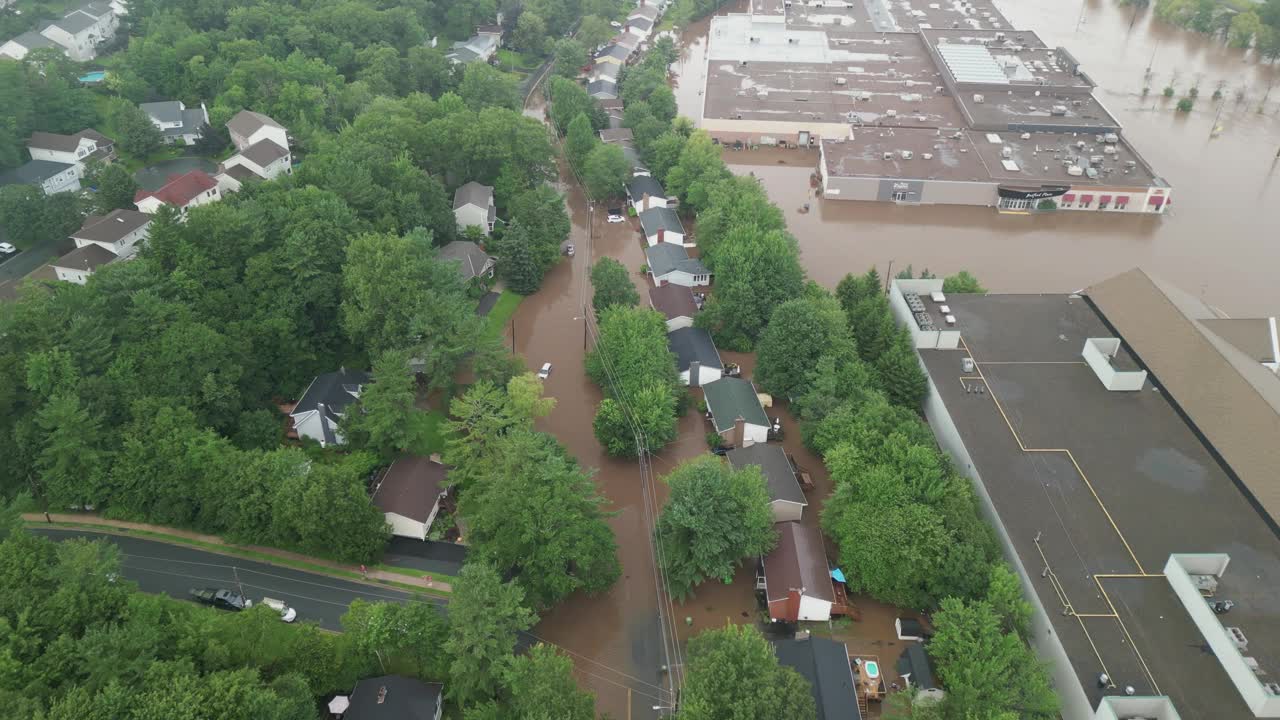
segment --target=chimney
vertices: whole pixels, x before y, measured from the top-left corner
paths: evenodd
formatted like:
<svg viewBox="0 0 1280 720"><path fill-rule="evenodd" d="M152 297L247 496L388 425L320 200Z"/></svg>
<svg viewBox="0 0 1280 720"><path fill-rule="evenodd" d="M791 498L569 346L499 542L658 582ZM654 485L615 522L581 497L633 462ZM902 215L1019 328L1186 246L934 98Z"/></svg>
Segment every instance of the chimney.
<svg viewBox="0 0 1280 720"><path fill-rule="evenodd" d="M689 387L701 387L700 380L700 361L694 361L690 362L689 371Z"/></svg>
<svg viewBox="0 0 1280 720"><path fill-rule="evenodd" d="M664 237L665 229L659 229L657 233L657 243L664 243Z"/></svg>
<svg viewBox="0 0 1280 720"><path fill-rule="evenodd" d="M377 704L381 705L385 702L387 694L387 689L385 685L379 688L377 699Z"/></svg>
<svg viewBox="0 0 1280 720"><path fill-rule="evenodd" d="M740 449L745 447L746 434L745 431L745 419L740 416L735 419L733 433L734 447Z"/></svg>

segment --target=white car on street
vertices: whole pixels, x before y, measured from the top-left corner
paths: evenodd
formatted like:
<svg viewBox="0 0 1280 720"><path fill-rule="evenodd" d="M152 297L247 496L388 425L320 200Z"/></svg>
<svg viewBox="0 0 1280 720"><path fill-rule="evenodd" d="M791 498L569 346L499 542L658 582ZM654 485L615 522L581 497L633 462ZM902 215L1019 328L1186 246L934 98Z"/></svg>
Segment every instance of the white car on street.
<svg viewBox="0 0 1280 720"><path fill-rule="evenodd" d="M614 214L609 214L607 217L607 222L612 224L613 223L620 223L624 222L624 218L620 215Z"/></svg>
<svg viewBox="0 0 1280 720"><path fill-rule="evenodd" d="M548 379L551 373L552 369L552 365L550 362L546 362L537 373L538 378L544 380Z"/></svg>
<svg viewBox="0 0 1280 720"><path fill-rule="evenodd" d="M12 244L5 242L0 243L0 254L12 254L16 252L16 248Z"/></svg>

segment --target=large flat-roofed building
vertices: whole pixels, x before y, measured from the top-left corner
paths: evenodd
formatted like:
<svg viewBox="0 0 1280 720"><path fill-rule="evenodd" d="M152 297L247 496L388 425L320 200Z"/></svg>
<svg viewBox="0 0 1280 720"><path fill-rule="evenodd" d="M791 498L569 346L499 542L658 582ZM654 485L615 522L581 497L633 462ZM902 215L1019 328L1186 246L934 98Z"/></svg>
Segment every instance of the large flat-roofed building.
<svg viewBox="0 0 1280 720"><path fill-rule="evenodd" d="M1273 318L1225 319L1198 300L1136 269L1072 294L1008 295L941 294L941 281L894 281L889 294L894 314L911 330L931 387L924 409L940 445L970 478L1035 609L1030 640L1051 667L1066 720L1141 718L1224 720L1280 716L1280 524L1280 380L1275 370L1278 340Z"/></svg>
<svg viewBox="0 0 1280 720"><path fill-rule="evenodd" d="M711 18L699 126L719 142L738 146L822 147L819 169L825 199L989 206L1011 214L1053 209L1162 214L1170 207L1172 190L1121 134L1121 124L1093 93L1095 84L1068 49L1049 46L1034 32L1012 28L990 2L939 3L866 1L861 3L752 0L748 11Z"/></svg>

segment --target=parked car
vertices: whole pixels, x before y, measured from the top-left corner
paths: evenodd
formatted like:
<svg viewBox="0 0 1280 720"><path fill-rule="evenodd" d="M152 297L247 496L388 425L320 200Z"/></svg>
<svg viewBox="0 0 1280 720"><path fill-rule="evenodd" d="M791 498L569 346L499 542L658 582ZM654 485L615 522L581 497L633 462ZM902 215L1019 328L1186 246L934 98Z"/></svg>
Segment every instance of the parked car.
<svg viewBox="0 0 1280 720"><path fill-rule="evenodd" d="M16 252L16 247L10 243L4 242L6 243L0 243L0 254L6 254L4 255L12 254Z"/></svg>
<svg viewBox="0 0 1280 720"><path fill-rule="evenodd" d="M612 28L619 29L623 27L621 23L617 21L612 21L611 20L610 25Z"/></svg>
<svg viewBox="0 0 1280 720"><path fill-rule="evenodd" d="M607 217L607 222L612 224L613 223L622 223L625 219L619 214L609 214Z"/></svg>
<svg viewBox="0 0 1280 720"><path fill-rule="evenodd" d="M550 362L546 362L541 368L537 374L539 378L544 380L548 379L551 373L552 369L552 365Z"/></svg>
<svg viewBox="0 0 1280 720"><path fill-rule="evenodd" d="M287 605L282 601L278 599L263 597L262 604L279 612L282 620L287 623L291 623L295 621L297 614L295 610Z"/></svg>
<svg viewBox="0 0 1280 720"><path fill-rule="evenodd" d="M569 257L574 257L576 249L573 243L567 243L564 250L565 254Z"/></svg>
<svg viewBox="0 0 1280 720"><path fill-rule="evenodd" d="M205 588L201 589L193 588L188 591L192 599L197 602L226 610L239 611L252 607L252 602L241 595L226 589Z"/></svg>

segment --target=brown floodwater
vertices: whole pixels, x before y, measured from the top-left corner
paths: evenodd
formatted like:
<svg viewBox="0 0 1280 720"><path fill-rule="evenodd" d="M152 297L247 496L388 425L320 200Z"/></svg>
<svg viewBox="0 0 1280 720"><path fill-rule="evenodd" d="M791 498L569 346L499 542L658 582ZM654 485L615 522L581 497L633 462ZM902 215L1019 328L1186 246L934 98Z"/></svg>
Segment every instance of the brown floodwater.
<svg viewBox="0 0 1280 720"><path fill-rule="evenodd" d="M831 287L847 272L859 272L872 265L896 272L909 264L941 275L969 268L990 290L1006 292L1070 291L1140 265L1233 315L1272 313L1280 302L1280 286L1270 278L1280 263L1280 166L1280 86L1280 69L1210 38L1157 22L1149 11L1134 13L1112 0L1063 3L1052 0L996 2L1013 26L1036 31L1049 46L1066 46L1100 86L1094 93L1123 122L1126 137L1174 188L1173 211L1160 218L1064 212L1037 216L1000 215L990 208L943 206L898 206L894 204L815 199L807 181L817 162L817 154L803 151L726 152L733 171L760 176L774 202L784 210L810 276ZM705 20L684 29L681 60L675 65L680 112L696 118L704 69L707 24ZM1175 113L1175 100L1194 84L1201 92L1192 113ZM1160 90L1171 83L1179 92L1173 100L1162 97ZM742 12L741 1L729 5L721 12ZM1221 83L1223 100L1210 98ZM809 202L811 212L799 212Z"/></svg>

